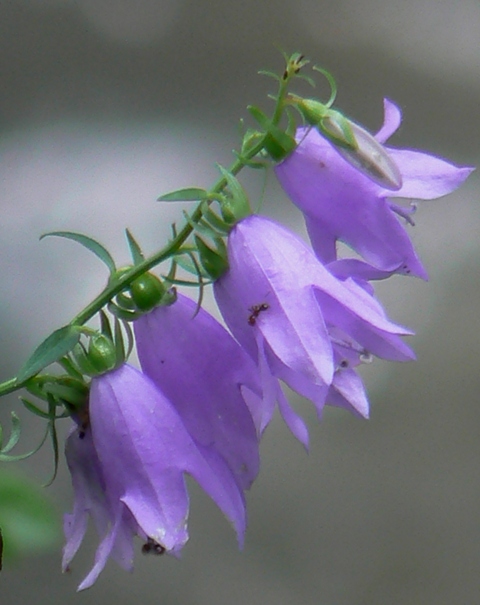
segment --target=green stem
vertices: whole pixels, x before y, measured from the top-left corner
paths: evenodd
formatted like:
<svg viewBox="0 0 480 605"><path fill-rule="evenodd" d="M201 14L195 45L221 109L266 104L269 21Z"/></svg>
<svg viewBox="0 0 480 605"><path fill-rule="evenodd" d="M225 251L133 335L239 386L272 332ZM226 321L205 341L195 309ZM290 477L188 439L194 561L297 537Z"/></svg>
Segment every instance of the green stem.
<svg viewBox="0 0 480 605"><path fill-rule="evenodd" d="M202 203L199 203L191 216L190 224L185 225L170 242L159 251L129 270L116 282L108 285L96 298L71 320L70 325L83 325L102 309L114 296L118 294L128 286L137 278L157 265L174 255L193 232L191 224L199 222L203 214ZM236 175L256 156L264 149L264 139L262 138L242 156L235 160L228 169L231 174ZM292 76L280 81L278 93L272 118L272 122L276 125L280 122L285 104L285 99L289 82ZM22 382L18 382L16 377L0 383L0 397L20 389L26 385ZM221 177L213 186L208 193L208 198L215 199L216 195L221 193L227 184L225 178Z"/></svg>

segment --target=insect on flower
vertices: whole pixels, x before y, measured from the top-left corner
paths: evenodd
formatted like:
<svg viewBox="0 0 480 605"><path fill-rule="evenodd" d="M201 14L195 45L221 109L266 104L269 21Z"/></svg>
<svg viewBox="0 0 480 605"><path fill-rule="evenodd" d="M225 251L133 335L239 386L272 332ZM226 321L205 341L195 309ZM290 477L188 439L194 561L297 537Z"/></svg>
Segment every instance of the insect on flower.
<svg viewBox="0 0 480 605"><path fill-rule="evenodd" d="M88 428L90 425L89 410L88 403L77 413L78 419L79 429L78 434L80 439L84 439Z"/></svg>
<svg viewBox="0 0 480 605"><path fill-rule="evenodd" d="M251 313L251 314L248 319L248 324L252 326L254 326L257 318L261 312L266 310L270 307L267 303L263 303L259 305L254 305L248 309Z"/></svg>
<svg viewBox="0 0 480 605"><path fill-rule="evenodd" d="M151 554L160 555L164 554L166 550L164 546L149 537L146 542L142 547L142 553L146 555L147 554Z"/></svg>

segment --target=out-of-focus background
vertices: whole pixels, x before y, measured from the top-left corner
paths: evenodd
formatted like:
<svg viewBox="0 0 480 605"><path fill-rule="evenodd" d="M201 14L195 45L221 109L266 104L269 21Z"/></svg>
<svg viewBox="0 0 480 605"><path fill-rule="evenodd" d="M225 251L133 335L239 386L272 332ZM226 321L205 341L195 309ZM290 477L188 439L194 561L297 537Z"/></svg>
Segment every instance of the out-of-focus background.
<svg viewBox="0 0 480 605"><path fill-rule="evenodd" d="M334 73L339 85L338 106L373 131L382 123L382 97L394 99L404 111L404 123L391 144L428 150L459 164L478 164L480 133L480 5L477 0L246 0L242 2L177 0L1 0L0 11L0 379L11 377L40 340L72 317L102 286L107 274L95 258L72 242L50 239L38 242L39 234L53 230L83 231L102 241L120 261L128 261L122 230L127 225L149 252L163 243L170 223L181 215L179 207L154 202L162 192L185 186L208 186L216 176L214 162L228 164L237 141L237 122L250 102L266 106L274 82L255 74L259 68L282 70L280 49L301 51ZM480 401L479 343L480 205L476 175L450 198L420 204L412 236L430 274L430 284L407 278L392 279L377 289L392 319L415 328L418 362L394 366L377 362L364 373L373 402L370 422L330 409L319 425L308 402L298 402L311 430L311 451L308 456L278 419L269 428L262 443L262 473L248 496L250 525L244 552L238 553L233 532L208 499L192 486L191 539L180 560L137 555L134 575L126 574L110 562L93 589L74 598L74 589L91 565L97 540L93 530L67 575L60 574L60 549L7 566L0 575L0 604L77 602L87 604L276 605L442 605L478 603L480 558ZM302 218L272 181L264 211L303 233ZM73 507L69 478L62 459L59 477L49 490L60 514ZM39 483L48 478L52 458L46 450L20 468ZM12 407L25 419L14 395L0 402L0 420L5 423ZM33 443L40 425L27 419L21 448ZM251 192L262 191L255 174L246 178Z"/></svg>

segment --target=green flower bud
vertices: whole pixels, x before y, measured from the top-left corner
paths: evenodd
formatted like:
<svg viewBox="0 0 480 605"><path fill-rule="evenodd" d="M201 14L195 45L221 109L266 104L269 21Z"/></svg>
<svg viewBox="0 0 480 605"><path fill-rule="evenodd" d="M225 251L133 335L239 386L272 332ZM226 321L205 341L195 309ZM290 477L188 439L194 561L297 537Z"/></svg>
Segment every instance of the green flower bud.
<svg viewBox="0 0 480 605"><path fill-rule="evenodd" d="M165 293L165 288L160 279L151 273L145 273L130 284L130 293L135 306L139 311L146 312L156 307L163 297Z"/></svg>
<svg viewBox="0 0 480 605"><path fill-rule="evenodd" d="M220 250L218 246L216 250L211 248L200 238L196 236L195 241L202 266L204 269L213 280L220 278L228 269L228 261L226 255L226 249Z"/></svg>
<svg viewBox="0 0 480 605"><path fill-rule="evenodd" d="M114 369L117 364L117 355L116 348L113 342L103 334L96 334L91 337L87 355L88 362L90 363L96 374L102 374L111 370Z"/></svg>

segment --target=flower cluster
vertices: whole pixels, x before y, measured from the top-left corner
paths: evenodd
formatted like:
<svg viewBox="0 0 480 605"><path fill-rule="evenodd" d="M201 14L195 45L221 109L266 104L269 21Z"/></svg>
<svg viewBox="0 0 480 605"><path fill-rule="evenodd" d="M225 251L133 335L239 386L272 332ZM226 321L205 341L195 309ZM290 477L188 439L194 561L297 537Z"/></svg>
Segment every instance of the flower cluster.
<svg viewBox="0 0 480 605"><path fill-rule="evenodd" d="M295 149L275 167L276 175L293 203L304 212L312 247L278 223L257 214L242 217L230 226L227 242L228 269L214 280L214 296L229 332L216 319L181 293L136 317L133 324L141 372L124 362L91 379L87 420L79 418L67 439L66 454L75 493L74 512L65 516L64 569L69 566L84 537L88 517L92 517L100 538L93 568L78 589L92 586L110 555L125 569L132 569L134 535L143 540L143 552L179 554L187 539L188 496L184 475L192 475L230 521L242 546L246 526L245 493L259 473L259 441L277 406L290 431L308 448L308 430L282 391L282 383L313 402L319 417L326 405L341 407L368 418L369 402L357 367L375 356L392 361L410 361L415 355L402 338L412 332L388 319L369 282L398 273L427 278L425 270L414 249L401 220L412 223L409 210L392 201L397 198L432 199L456 189L472 171L421 152L383 147L383 143L400 125L400 112L394 104L385 100L385 122L375 138L351 122L358 149L346 153L314 127L298 127ZM344 242L363 258L338 258L337 241ZM381 174L385 165L393 176L386 179Z"/></svg>

